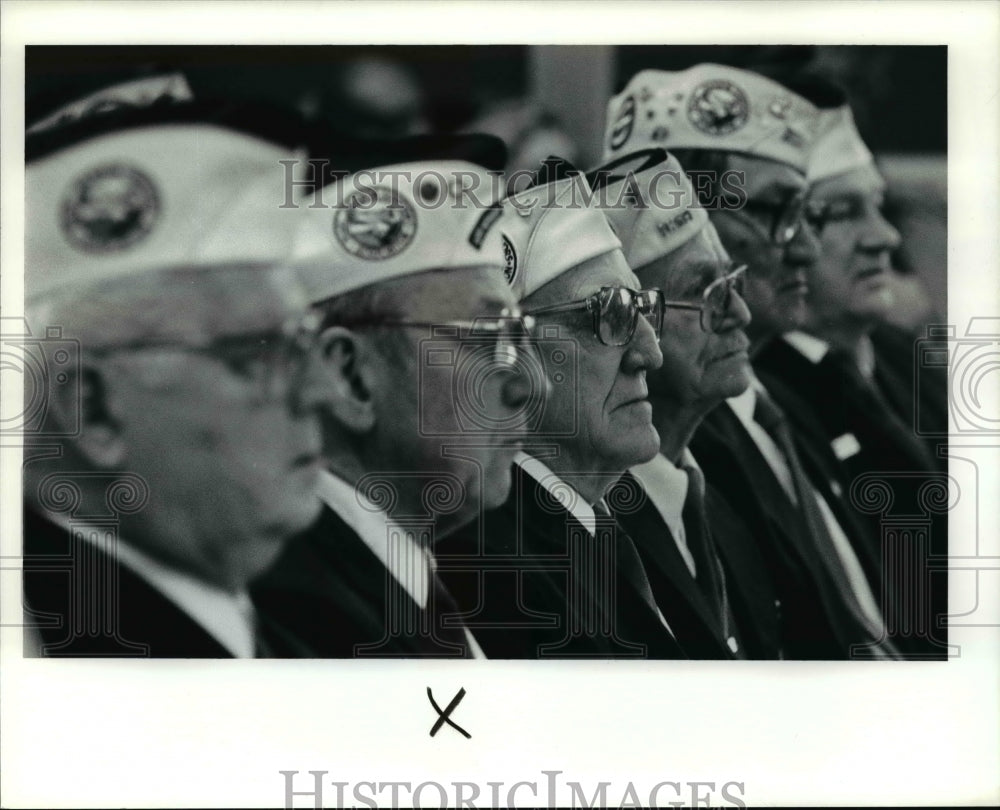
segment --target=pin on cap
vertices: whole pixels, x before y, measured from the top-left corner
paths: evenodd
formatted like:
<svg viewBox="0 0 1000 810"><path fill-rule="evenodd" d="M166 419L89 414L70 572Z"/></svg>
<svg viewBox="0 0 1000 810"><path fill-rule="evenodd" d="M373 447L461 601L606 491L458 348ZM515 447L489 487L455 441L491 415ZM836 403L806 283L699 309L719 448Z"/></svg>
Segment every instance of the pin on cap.
<svg viewBox="0 0 1000 810"><path fill-rule="evenodd" d="M623 91L609 101L605 137L605 159L645 147L723 150L776 160L805 172L808 149L815 135L818 111L810 102L779 84L756 73L705 62L683 71L644 70L634 76Z"/></svg>
<svg viewBox="0 0 1000 810"><path fill-rule="evenodd" d="M184 75L178 72L163 75L140 78L107 87L67 104L33 124L25 133L30 135L88 117L102 114L125 107L138 108L165 101L181 102L194 99L193 93Z"/></svg>
<svg viewBox="0 0 1000 810"><path fill-rule="evenodd" d="M621 242L626 261L634 271L671 253L696 236L709 222L708 214L699 204L691 183L676 158L661 149L646 149L623 155L588 173L592 185L601 184L608 192L598 196L600 206Z"/></svg>
<svg viewBox="0 0 1000 810"><path fill-rule="evenodd" d="M199 268L231 263L276 264L287 262L298 229L289 220L275 215L285 199L288 176L284 161L296 161L297 153L244 133L213 124L187 121L144 126L108 132L71 144L29 164L26 169L26 212L25 279L26 301L83 284L132 277L174 267Z"/></svg>
<svg viewBox="0 0 1000 810"><path fill-rule="evenodd" d="M848 104L836 108L820 110L818 134L808 156L807 180L812 183L873 164L873 157L858 132L852 112Z"/></svg>
<svg viewBox="0 0 1000 810"><path fill-rule="evenodd" d="M621 242L612 230L584 176L578 175L533 187L505 199L503 205L509 212L502 225L505 252L508 258L506 272L517 299L522 300L562 274L589 260L621 248Z"/></svg>
<svg viewBox="0 0 1000 810"><path fill-rule="evenodd" d="M295 247L295 261L311 301L316 302L370 285L433 270L453 268L494 267L499 271L504 267L504 249L497 222L505 214L498 201L500 186L498 178L479 166L462 161L422 161L363 170L324 187L297 203L297 211L289 212L309 221Z"/></svg>

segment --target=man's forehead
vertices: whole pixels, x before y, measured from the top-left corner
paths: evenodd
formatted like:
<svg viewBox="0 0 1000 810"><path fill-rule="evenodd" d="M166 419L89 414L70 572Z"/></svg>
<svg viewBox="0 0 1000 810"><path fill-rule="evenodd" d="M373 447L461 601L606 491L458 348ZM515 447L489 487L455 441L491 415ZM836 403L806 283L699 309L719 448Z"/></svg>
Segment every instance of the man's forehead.
<svg viewBox="0 0 1000 810"><path fill-rule="evenodd" d="M434 318L438 317L455 319L478 315L498 314L505 309L514 309L518 304L500 269L495 267L455 268L416 275L400 281L397 291L400 305L405 307L408 317Z"/></svg>
<svg viewBox="0 0 1000 810"><path fill-rule="evenodd" d="M172 278L161 287L160 300L177 311L179 320L193 330L206 330L215 334L263 330L281 326L287 320L306 311L305 297L293 272L284 267L239 267L233 266L204 271L187 281L182 274Z"/></svg>
<svg viewBox="0 0 1000 810"><path fill-rule="evenodd" d="M886 184L884 179L874 166L867 166L857 168L848 172L818 181L810 189L811 196L818 199L836 196L882 194L886 189Z"/></svg>
<svg viewBox="0 0 1000 810"><path fill-rule="evenodd" d="M807 186L805 176L793 167L773 160L739 154L730 154L728 164L729 170L742 173L742 186L747 196L756 198L769 194L783 195L805 190Z"/></svg>
<svg viewBox="0 0 1000 810"><path fill-rule="evenodd" d="M571 298L583 298L596 292L605 286L624 286L636 289L640 287L639 281L626 262L620 250L615 250L584 263L566 273L567 295Z"/></svg>

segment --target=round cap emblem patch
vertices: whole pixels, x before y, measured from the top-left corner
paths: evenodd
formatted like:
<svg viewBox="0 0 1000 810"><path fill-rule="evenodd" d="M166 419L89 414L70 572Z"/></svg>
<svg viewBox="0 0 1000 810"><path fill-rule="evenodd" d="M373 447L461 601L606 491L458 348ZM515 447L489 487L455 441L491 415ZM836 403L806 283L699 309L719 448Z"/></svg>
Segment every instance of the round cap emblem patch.
<svg viewBox="0 0 1000 810"><path fill-rule="evenodd" d="M160 205L155 186L148 176L137 169L122 165L107 165L92 170L75 181L64 196L61 213L62 230L68 241L76 248L90 253L104 253L118 251L136 244L150 233L159 215Z"/></svg>
<svg viewBox="0 0 1000 810"><path fill-rule="evenodd" d="M698 86L692 93L688 106L688 116L694 126L701 131L711 135L724 135L737 131L747 123L749 115L749 104L746 96L740 88L731 82L719 79L706 82Z"/></svg>
<svg viewBox="0 0 1000 810"><path fill-rule="evenodd" d="M611 131L610 148L616 150L622 147L628 140L631 134L634 125L636 110L636 105L634 97L630 95L625 98L620 109Z"/></svg>
<svg viewBox="0 0 1000 810"><path fill-rule="evenodd" d="M366 260L383 260L398 255L411 243L416 231L416 214L412 205L403 197L394 193L390 187L376 186L361 192L357 192L335 214L333 224L334 235L345 250L353 255Z"/></svg>

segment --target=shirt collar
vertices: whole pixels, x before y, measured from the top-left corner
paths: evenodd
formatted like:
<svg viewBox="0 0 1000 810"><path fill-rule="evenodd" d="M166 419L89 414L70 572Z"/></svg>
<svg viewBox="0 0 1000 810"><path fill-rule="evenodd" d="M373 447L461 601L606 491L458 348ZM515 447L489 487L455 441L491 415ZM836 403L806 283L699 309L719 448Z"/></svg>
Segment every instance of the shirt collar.
<svg viewBox="0 0 1000 810"><path fill-rule="evenodd" d="M830 344L815 336L799 331L791 331L782 336L786 342L814 364L820 363L831 349ZM854 358L859 371L867 379L873 379L875 371L876 358L873 344L868 335L864 335L859 343L857 353Z"/></svg>
<svg viewBox="0 0 1000 810"><path fill-rule="evenodd" d="M830 344L823 340L807 333L795 330L782 335L783 340L814 364L819 364L830 350Z"/></svg>
<svg viewBox="0 0 1000 810"><path fill-rule="evenodd" d="M642 485L648 496L655 498L658 507L665 516L679 520L682 513L687 494L689 482L688 476L682 468L686 466L698 467L689 450L685 448L682 454L679 467L670 462L664 455L658 454L648 462L632 467L630 471Z"/></svg>
<svg viewBox="0 0 1000 810"><path fill-rule="evenodd" d="M865 335L859 343L858 350L857 361L859 369L862 375L869 380L874 379L876 364L876 356L874 346L869 336Z"/></svg>
<svg viewBox="0 0 1000 810"><path fill-rule="evenodd" d="M520 450L513 461L533 478L544 488L592 535L596 535L596 517L592 507L576 489L562 479L540 460Z"/></svg>
<svg viewBox="0 0 1000 810"><path fill-rule="evenodd" d="M381 562L414 601L422 608L426 608L430 583L430 576L434 561L430 551L420 544L411 532L407 532L384 511L342 478L324 470L320 473L317 491L321 500L342 518Z"/></svg>
<svg viewBox="0 0 1000 810"><path fill-rule="evenodd" d="M252 602L245 588L236 592L226 591L158 560L122 538L118 538L115 547L117 561L126 566L171 601L231 652L237 658L253 658L255 654L255 631L256 617ZM86 530L86 524L70 523L58 515L47 513L48 518L92 545L99 546L98 538L106 529L93 532Z"/></svg>
<svg viewBox="0 0 1000 810"><path fill-rule="evenodd" d="M758 388L763 388L762 384L756 376L751 366L748 372L752 382L743 393L737 396L726 400L727 404L733 411L742 424L746 426L753 422Z"/></svg>

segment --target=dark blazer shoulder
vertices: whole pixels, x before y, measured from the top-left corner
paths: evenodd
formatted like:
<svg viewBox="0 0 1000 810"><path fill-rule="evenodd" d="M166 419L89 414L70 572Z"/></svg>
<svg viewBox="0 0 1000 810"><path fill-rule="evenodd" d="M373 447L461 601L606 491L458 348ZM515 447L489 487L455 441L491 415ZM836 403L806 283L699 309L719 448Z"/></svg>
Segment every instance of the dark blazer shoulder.
<svg viewBox="0 0 1000 810"><path fill-rule="evenodd" d="M27 623L34 626L41 639L42 656L194 658L230 658L233 654L190 615L138 574L96 545L72 536L68 530L55 524L28 507L24 512L24 557L22 570ZM87 633L76 630L87 625Z"/></svg>

